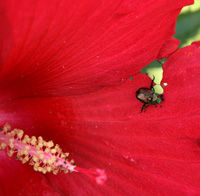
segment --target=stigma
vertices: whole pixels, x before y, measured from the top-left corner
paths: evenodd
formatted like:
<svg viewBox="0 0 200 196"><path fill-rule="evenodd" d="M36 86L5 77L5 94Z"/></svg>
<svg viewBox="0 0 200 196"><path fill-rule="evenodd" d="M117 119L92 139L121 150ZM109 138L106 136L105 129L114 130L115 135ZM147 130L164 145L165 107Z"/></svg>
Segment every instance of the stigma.
<svg viewBox="0 0 200 196"><path fill-rule="evenodd" d="M9 124L5 124L2 130L0 130L0 150L7 150L7 155L10 157L14 155L16 159L21 161L23 164L27 162L34 167L32 168L36 171L42 172L44 174L50 172L56 175L58 172L62 172L66 173L71 172L79 172L84 174L96 183L102 185L106 181L107 177L105 171L97 168L93 169L86 169L78 167L74 164L74 160L68 160L69 153L64 153L58 144L54 145L53 141L45 141L40 135L37 139L35 136L30 137L24 134L24 131L20 129L15 129L11 130L11 126Z"/></svg>

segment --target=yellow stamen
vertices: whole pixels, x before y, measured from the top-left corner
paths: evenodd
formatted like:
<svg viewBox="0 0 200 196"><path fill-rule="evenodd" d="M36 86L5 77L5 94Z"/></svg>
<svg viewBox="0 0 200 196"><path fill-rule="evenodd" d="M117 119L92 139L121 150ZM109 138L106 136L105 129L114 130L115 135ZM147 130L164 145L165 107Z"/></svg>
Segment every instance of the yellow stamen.
<svg viewBox="0 0 200 196"><path fill-rule="evenodd" d="M106 176L103 170L97 169L92 171L83 169L76 166L73 161L68 161L68 157L69 153L63 153L61 149L57 143L54 147L53 141L46 142L41 136L37 138L35 136L29 137L28 135L24 135L24 131L20 129L13 129L12 131L10 125L6 124L0 131L0 150L7 150L7 154L11 157L14 153L15 159L22 161L23 164L27 162L31 165L33 165L33 169L36 171L39 171L45 174L48 172L52 172L56 175L58 172L62 172L66 173L75 171L77 172L81 172L94 179L98 184L102 184L106 180Z"/></svg>

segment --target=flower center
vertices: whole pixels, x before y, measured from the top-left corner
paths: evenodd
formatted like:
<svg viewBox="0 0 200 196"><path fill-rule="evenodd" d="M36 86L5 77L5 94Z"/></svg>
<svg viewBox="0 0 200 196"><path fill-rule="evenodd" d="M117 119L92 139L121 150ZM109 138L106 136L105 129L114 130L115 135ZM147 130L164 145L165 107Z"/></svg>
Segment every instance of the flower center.
<svg viewBox="0 0 200 196"><path fill-rule="evenodd" d="M24 131L19 129L13 129L12 131L10 125L5 124L2 130L0 130L0 150L7 150L7 154L11 157L14 153L18 160L22 161L23 164L27 162L31 165L33 165L34 170L41 172L45 174L50 171L56 175L58 172L62 172L66 173L71 172L80 172L91 178L95 183L103 185L107 178L105 171L97 168L90 170L78 167L75 165L73 160L69 161L68 159L69 153L63 153L61 149L58 144L54 145L53 141L46 142L41 136L37 139L35 136L29 137L28 135L24 135Z"/></svg>

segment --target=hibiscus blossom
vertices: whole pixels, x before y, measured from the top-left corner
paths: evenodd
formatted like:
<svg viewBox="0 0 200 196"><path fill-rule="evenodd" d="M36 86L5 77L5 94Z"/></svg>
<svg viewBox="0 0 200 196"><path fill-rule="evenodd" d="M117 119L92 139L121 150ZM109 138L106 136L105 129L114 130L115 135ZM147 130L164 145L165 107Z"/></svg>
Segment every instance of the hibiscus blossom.
<svg viewBox="0 0 200 196"><path fill-rule="evenodd" d="M86 176L76 172L68 174L60 173L56 175L36 172L27 164L22 165L21 162L7 156L5 150L0 153L0 163L1 195L139 195L196 195L200 194L199 169L198 124L199 114L197 105L199 97L198 92L199 80L198 76L199 48L195 45L174 52L174 48L165 53L158 51L170 38L174 31L175 20L182 7L192 1L120 1L59 1L21 1L9 0L1 3L1 25L3 29L0 40L2 44L1 53L1 111L1 128L7 122L14 128L20 128L28 135L37 137L41 136L46 140L54 140L64 151L70 153L69 160L74 159L78 167L87 169L98 168L106 171L107 180L103 186L96 185ZM170 56L164 66L165 71L164 82L168 83L165 93L165 100L160 108L149 107L146 113L140 114L141 105L135 97L134 93L139 87L151 85L146 75L137 74L140 69L155 59L166 55ZM134 81L129 81L128 77L134 74Z"/></svg>

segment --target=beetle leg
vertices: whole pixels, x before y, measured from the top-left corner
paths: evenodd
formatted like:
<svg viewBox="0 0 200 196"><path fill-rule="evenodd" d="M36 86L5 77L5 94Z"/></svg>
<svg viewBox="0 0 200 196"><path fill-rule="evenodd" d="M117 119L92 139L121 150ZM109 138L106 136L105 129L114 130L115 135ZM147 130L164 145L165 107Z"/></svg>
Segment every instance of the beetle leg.
<svg viewBox="0 0 200 196"><path fill-rule="evenodd" d="M153 83L155 79L155 78L154 74L153 77L150 87L150 89L153 89Z"/></svg>
<svg viewBox="0 0 200 196"><path fill-rule="evenodd" d="M160 95L161 100L164 101L164 95Z"/></svg>
<svg viewBox="0 0 200 196"><path fill-rule="evenodd" d="M144 109L144 113L145 112L145 108L146 104L144 103L142 107L141 112L142 113Z"/></svg>
<svg viewBox="0 0 200 196"><path fill-rule="evenodd" d="M162 65L164 64L159 60L156 61Z"/></svg>
<svg viewBox="0 0 200 196"><path fill-rule="evenodd" d="M143 106L142 105L141 113L142 113L143 109L145 113L145 109L152 104L149 103L148 106L145 102Z"/></svg>

